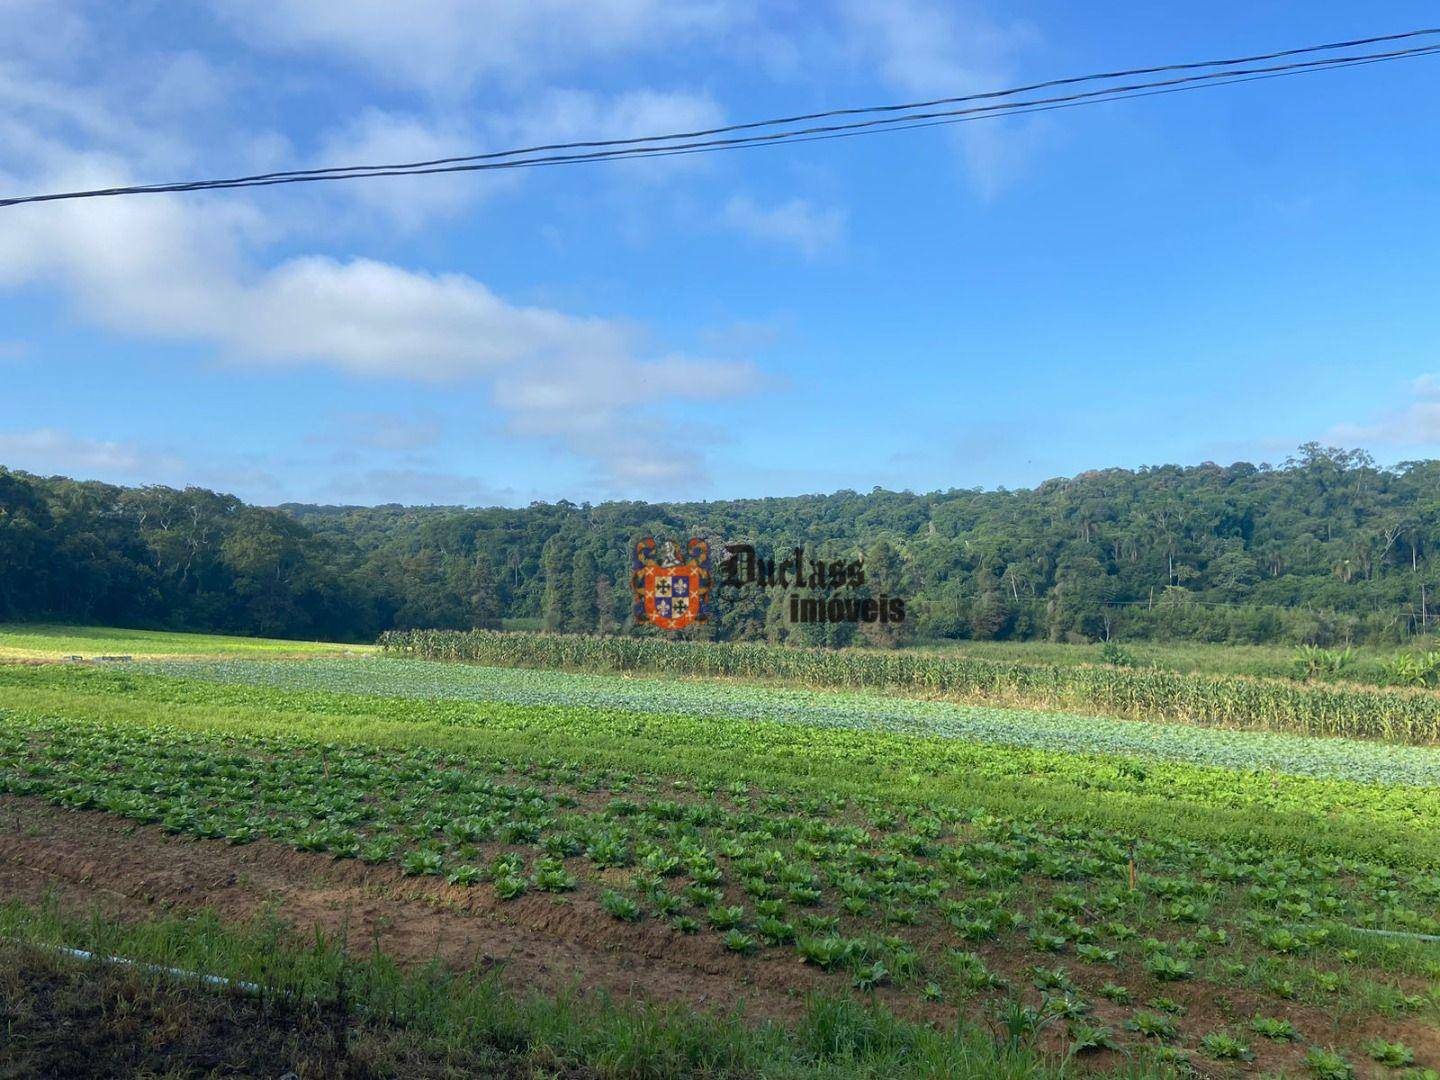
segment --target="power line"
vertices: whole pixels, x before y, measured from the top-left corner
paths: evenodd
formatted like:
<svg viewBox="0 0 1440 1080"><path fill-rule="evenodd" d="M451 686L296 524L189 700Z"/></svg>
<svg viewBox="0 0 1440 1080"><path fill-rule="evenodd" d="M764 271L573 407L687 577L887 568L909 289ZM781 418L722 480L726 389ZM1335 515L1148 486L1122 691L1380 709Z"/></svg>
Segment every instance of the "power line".
<svg viewBox="0 0 1440 1080"><path fill-rule="evenodd" d="M737 139L530 159L463 166L413 169L383 166L357 168L382 171L353 171L338 175L283 174L274 179L257 182L201 182L201 186L182 185L159 187L152 190L199 190L213 187L248 186L336 179L361 179L372 176L407 176L596 161L660 157L812 141L932 127L1006 115L1022 115L1118 100L1145 97L1382 62L1440 52L1440 44L1398 52L1250 70L1271 74L1247 74L1242 70L1143 84L1067 96L972 109L916 114L861 123L820 127ZM1203 79L1220 80L1203 84L1176 86L1171 83Z"/></svg>
<svg viewBox="0 0 1440 1080"><path fill-rule="evenodd" d="M388 176L405 176L515 168L644 157L663 157L798 142L808 142L953 124L1000 115L1020 115L1136 97L1145 97L1325 70L1357 66L1440 52L1439 44L1396 52L1348 57L1268 68L1230 71L1183 79L1139 84L1076 95L973 109L907 115L849 125L838 125L736 139L506 161L421 169L383 166L359 167L370 171L281 174L268 178L204 181L110 189L0 200L0 207L22 203L128 194L189 191ZM1219 80L1196 84L1201 79Z"/></svg>
<svg viewBox="0 0 1440 1080"><path fill-rule="evenodd" d="M1440 29L1423 29L1397 34L1351 40L1228 59L1192 62L1060 78L1002 90L891 105L845 108L655 136L545 144L518 149L382 166L333 167L259 174L221 182L232 183L335 173L359 173L379 169L415 169L571 149L595 149L616 146L675 141L837 117L882 112L895 112L1004 97L1067 85L1207 67L1233 66L1285 57L1440 34Z"/></svg>
<svg viewBox="0 0 1440 1080"><path fill-rule="evenodd" d="M1440 53L1440 44L1250 68L1237 66L1256 61L1438 35L1440 29L1423 29L1397 34L1298 48L1247 57L1179 64L1049 80L1020 87L928 101L835 110L666 135L565 143L392 165L336 167L261 174L233 178L107 188L16 197L0 199L0 207L32 203L137 194L196 191L374 177L427 175L671 156L838 138L952 124L1005 115L1018 115L1306 73L1352 67ZM1100 88L1079 93L928 112L913 111L934 106L1004 98L1045 88L1138 75L1197 69L1222 66L1230 70ZM872 119L721 139L707 139L713 135L789 125L810 120L875 113L889 114ZM574 154L549 154L557 150L584 150Z"/></svg>

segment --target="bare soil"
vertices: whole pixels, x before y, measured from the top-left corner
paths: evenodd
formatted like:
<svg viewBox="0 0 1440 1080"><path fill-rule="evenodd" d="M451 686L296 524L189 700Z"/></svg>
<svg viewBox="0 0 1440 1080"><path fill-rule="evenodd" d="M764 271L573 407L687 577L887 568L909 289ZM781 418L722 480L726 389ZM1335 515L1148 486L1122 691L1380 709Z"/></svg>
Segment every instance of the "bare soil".
<svg viewBox="0 0 1440 1080"><path fill-rule="evenodd" d="M226 919L243 920L269 911L302 930L317 925L363 954L378 945L397 961L424 962L437 958L451 967L498 968L507 985L551 991L582 989L728 1011L743 998L746 1015L785 1020L801 1014L807 991L835 990L834 980L803 964L742 957L727 952L713 935L683 936L654 921L624 924L606 915L590 897L535 893L502 902L486 888L451 886L435 878L406 878L397 869L299 852L266 840L243 845L167 835L160 827L137 825L102 813L65 811L34 800L0 796L0 896L37 901L53 890L65 901L98 905L117 918L141 918L163 910L211 908Z"/></svg>

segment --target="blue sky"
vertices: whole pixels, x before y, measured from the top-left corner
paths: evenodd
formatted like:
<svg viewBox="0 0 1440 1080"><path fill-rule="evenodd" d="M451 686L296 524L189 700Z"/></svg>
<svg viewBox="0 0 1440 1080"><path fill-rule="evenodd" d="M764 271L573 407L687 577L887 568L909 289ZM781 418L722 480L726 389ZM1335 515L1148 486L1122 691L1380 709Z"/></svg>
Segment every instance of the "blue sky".
<svg viewBox="0 0 1440 1080"><path fill-rule="evenodd" d="M719 498L851 489L1022 486L1092 468L1212 460L1280 461L1307 439L1367 448L1384 463L1435 455L1440 446L1440 214L1436 214L1438 57L948 128L696 157L453 177L408 178L0 209L0 464L124 483L204 484L256 501L524 504L536 499ZM1432 4L1228 3L1208 5L894 2L754 3L737 0L501 0L390 5L379 0L96 4L7 0L0 7L0 192L11 193L449 155L562 139L645 134L826 108L965 93L1089 71L1232 55L1417 28L1435 22Z"/></svg>

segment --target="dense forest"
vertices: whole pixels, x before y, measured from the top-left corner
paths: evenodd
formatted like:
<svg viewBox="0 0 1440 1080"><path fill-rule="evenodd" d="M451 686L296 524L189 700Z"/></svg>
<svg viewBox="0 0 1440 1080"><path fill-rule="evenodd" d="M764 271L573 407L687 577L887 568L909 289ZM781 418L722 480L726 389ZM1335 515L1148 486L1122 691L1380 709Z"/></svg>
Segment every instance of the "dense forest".
<svg viewBox="0 0 1440 1080"><path fill-rule="evenodd" d="M389 628L519 625L575 632L633 633L628 582L630 545L639 537L708 537L713 545L746 542L779 560L797 546L819 558L864 558L866 592L906 598L904 624L790 624L781 590L717 588L717 618L695 632L704 637L889 645L949 638L1084 640L1134 638L1309 642L1394 641L1435 628L1440 576L1440 460L1378 468L1367 454L1308 444L1283 465L1177 466L1095 471L1021 490L952 490L921 495L891 491L690 503L533 504L525 508L255 506L204 489L126 488L0 469L0 620L57 620L364 641Z"/></svg>

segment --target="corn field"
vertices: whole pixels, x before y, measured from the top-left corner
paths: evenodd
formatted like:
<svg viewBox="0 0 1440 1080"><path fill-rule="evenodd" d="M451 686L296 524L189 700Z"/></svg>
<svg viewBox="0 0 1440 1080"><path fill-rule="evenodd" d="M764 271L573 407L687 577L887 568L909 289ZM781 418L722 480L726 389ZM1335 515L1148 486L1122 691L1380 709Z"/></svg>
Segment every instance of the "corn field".
<svg viewBox="0 0 1440 1080"><path fill-rule="evenodd" d="M1113 715L1218 726L1366 738L1425 745L1440 743L1440 695L1420 690L1387 689L1194 674L1153 669L1021 664L900 652L838 651L751 644L486 631L386 631L378 642L386 654L500 666L770 680L818 688L893 689L992 702L1093 709Z"/></svg>

